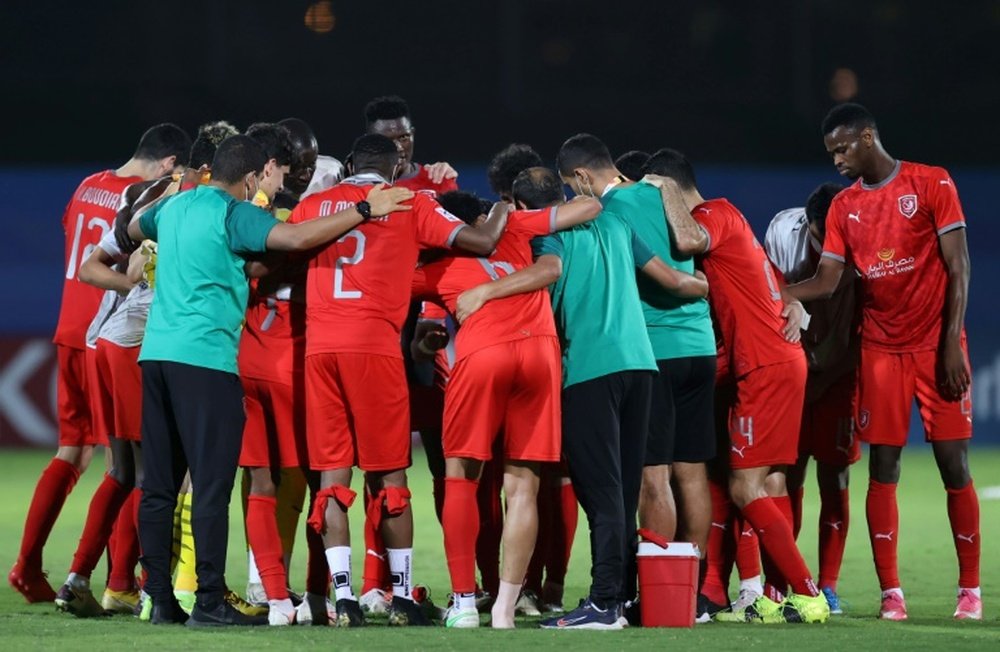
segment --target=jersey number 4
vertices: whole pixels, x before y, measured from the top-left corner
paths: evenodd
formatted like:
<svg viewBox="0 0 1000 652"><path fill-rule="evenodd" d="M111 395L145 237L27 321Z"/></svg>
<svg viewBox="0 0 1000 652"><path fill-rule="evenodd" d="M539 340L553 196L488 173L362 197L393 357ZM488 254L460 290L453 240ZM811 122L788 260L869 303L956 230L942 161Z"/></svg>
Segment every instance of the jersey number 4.
<svg viewBox="0 0 1000 652"><path fill-rule="evenodd" d="M338 299L359 299L363 296L360 290L344 289L344 277L343 266L348 265L356 265L364 259L366 236L358 230L352 230L339 239L338 243L345 243L352 238L356 244L354 253L350 256L341 256L336 259L334 269L334 281L333 298Z"/></svg>

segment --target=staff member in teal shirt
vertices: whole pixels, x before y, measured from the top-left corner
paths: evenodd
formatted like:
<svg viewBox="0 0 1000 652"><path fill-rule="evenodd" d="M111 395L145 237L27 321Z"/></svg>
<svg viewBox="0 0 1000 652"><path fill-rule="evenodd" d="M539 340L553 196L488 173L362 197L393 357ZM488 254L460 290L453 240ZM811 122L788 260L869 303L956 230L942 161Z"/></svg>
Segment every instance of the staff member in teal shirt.
<svg viewBox="0 0 1000 652"><path fill-rule="evenodd" d="M158 241L157 288L150 311L140 357L143 386L142 438L146 468L138 521L143 565L149 576L144 589L153 600L153 623L185 622L185 617L172 594L170 579L173 513L184 472L190 469L195 500L192 517L197 562L198 590L188 626L266 624L266 618L247 617L224 601L229 502L236 472L244 423L243 396L236 363L239 338L248 296L247 257L270 250L305 251L333 240L368 218L408 208L399 204L413 196L407 189L374 187L364 202L341 212L300 225L283 224L249 202L257 191L267 158L262 147L251 138L237 134L220 143L212 164L212 182L155 204L129 225L129 236L135 240L149 238Z"/></svg>

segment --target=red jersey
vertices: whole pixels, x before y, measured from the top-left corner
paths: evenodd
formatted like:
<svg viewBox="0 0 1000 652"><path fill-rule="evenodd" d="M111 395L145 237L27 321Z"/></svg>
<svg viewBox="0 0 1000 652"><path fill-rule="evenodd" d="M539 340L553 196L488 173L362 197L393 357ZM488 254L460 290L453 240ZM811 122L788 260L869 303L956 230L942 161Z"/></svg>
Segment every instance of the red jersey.
<svg viewBox="0 0 1000 652"><path fill-rule="evenodd" d="M781 315L783 305L777 280L772 265L741 212L726 199L712 199L701 204L692 211L692 217L708 232L709 246L701 261L710 289L709 299L717 319L717 327L725 349L729 355L729 371L738 378L759 367L793 360L803 355L800 345L787 342L782 333L786 321Z"/></svg>
<svg viewBox="0 0 1000 652"><path fill-rule="evenodd" d="M318 353L365 353L401 357L400 333L406 318L410 302L412 281L420 248L449 248L460 230L466 226L461 220L448 212L426 193L419 193L409 202L413 209L370 219L318 251L309 262L306 289L307 356ZM293 211L288 222L297 223L345 210L364 199L373 185L384 180L374 175L359 175L348 179L334 187L307 197Z"/></svg>
<svg viewBox="0 0 1000 652"><path fill-rule="evenodd" d="M418 171L415 175L409 177L397 179L393 185L407 188L415 192L422 191L430 191L436 195L452 191L458 190L458 185L456 179L451 179L445 178L439 183L435 184L431 179L427 171L427 166L418 164L417 163Z"/></svg>
<svg viewBox="0 0 1000 652"><path fill-rule="evenodd" d="M556 207L536 210L515 211L509 215L507 226L495 252L488 258L480 258L456 256L433 262L418 269L414 281L414 293L420 295L434 294L440 297L450 312L455 314L458 295L478 285L495 280L531 265L533 261L530 240L537 236L554 232ZM466 320L458 331L456 339L456 362L468 355L483 348L504 342L538 336L557 336L549 296L547 290L538 290L487 302L482 308Z"/></svg>
<svg viewBox="0 0 1000 652"><path fill-rule="evenodd" d="M937 350L942 327L948 273L937 242L940 235L966 225L955 185L945 169L901 161L894 172L884 181L872 187L859 181L835 197L828 213L823 255L855 265L862 277L862 345L896 352Z"/></svg>
<svg viewBox="0 0 1000 652"><path fill-rule="evenodd" d="M263 294L258 291L259 283L254 282L248 304L238 357L239 374L243 377L293 385L293 377L304 372L305 322L305 306L301 302L291 301L286 297L278 298L273 294ZM285 287L281 292L289 292L291 288Z"/></svg>
<svg viewBox="0 0 1000 652"><path fill-rule="evenodd" d="M114 229L114 219L121 203L123 192L130 184L143 181L140 176L120 177L111 169L87 177L76 190L63 215L63 225L66 236L65 268L63 294L58 322L53 340L55 344L80 349L85 348L85 334L96 312L105 290L78 281L78 271L83 262L89 257L104 235Z"/></svg>

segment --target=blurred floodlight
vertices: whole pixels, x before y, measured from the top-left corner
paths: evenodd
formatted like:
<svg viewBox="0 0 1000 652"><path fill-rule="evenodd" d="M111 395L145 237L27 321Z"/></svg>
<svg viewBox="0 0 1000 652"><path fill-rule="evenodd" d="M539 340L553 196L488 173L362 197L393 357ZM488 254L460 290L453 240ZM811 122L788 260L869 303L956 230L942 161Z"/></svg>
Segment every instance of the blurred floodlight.
<svg viewBox="0 0 1000 652"><path fill-rule="evenodd" d="M859 91L859 87L857 74L851 68L837 68L830 81L829 88L831 97L834 101L839 103L849 101L856 97Z"/></svg>
<svg viewBox="0 0 1000 652"><path fill-rule="evenodd" d="M332 2L325 0L312 3L307 9L304 19L305 26L310 30L316 33L323 34L328 33L335 28L336 18L333 12Z"/></svg>

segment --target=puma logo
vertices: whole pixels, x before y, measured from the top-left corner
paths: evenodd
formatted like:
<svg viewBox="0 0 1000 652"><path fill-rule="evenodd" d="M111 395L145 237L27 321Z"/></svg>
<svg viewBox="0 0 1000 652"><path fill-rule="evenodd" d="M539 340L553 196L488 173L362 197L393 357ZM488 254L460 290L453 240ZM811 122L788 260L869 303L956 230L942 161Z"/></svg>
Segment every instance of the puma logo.
<svg viewBox="0 0 1000 652"><path fill-rule="evenodd" d="M754 535L754 531L752 527L741 532L741 536L744 537L751 537Z"/></svg>
<svg viewBox="0 0 1000 652"><path fill-rule="evenodd" d="M721 530L726 531L728 528L727 524L723 523L715 522L711 522L711 527L713 527L721 529Z"/></svg>
<svg viewBox="0 0 1000 652"><path fill-rule="evenodd" d="M848 219L856 222L860 224L860 211L856 212L858 213L849 213L848 215Z"/></svg>
<svg viewBox="0 0 1000 652"><path fill-rule="evenodd" d="M873 538L876 540L882 539L887 540L891 542L893 539L894 531L890 531L887 533L875 533Z"/></svg>
<svg viewBox="0 0 1000 652"><path fill-rule="evenodd" d="M748 446L745 446L738 448L735 446L731 446L731 451L736 454L740 456L741 459L744 459L744 452L747 447Z"/></svg>
<svg viewBox="0 0 1000 652"><path fill-rule="evenodd" d="M828 522L823 523L836 531L840 531L843 521L832 521Z"/></svg>
<svg viewBox="0 0 1000 652"><path fill-rule="evenodd" d="M384 561L387 557L385 555L381 555L377 552L374 550L370 549L366 549L366 555L369 555L377 558Z"/></svg>
<svg viewBox="0 0 1000 652"><path fill-rule="evenodd" d="M975 533L969 535L957 534L955 538L967 542L971 544L974 543Z"/></svg>

